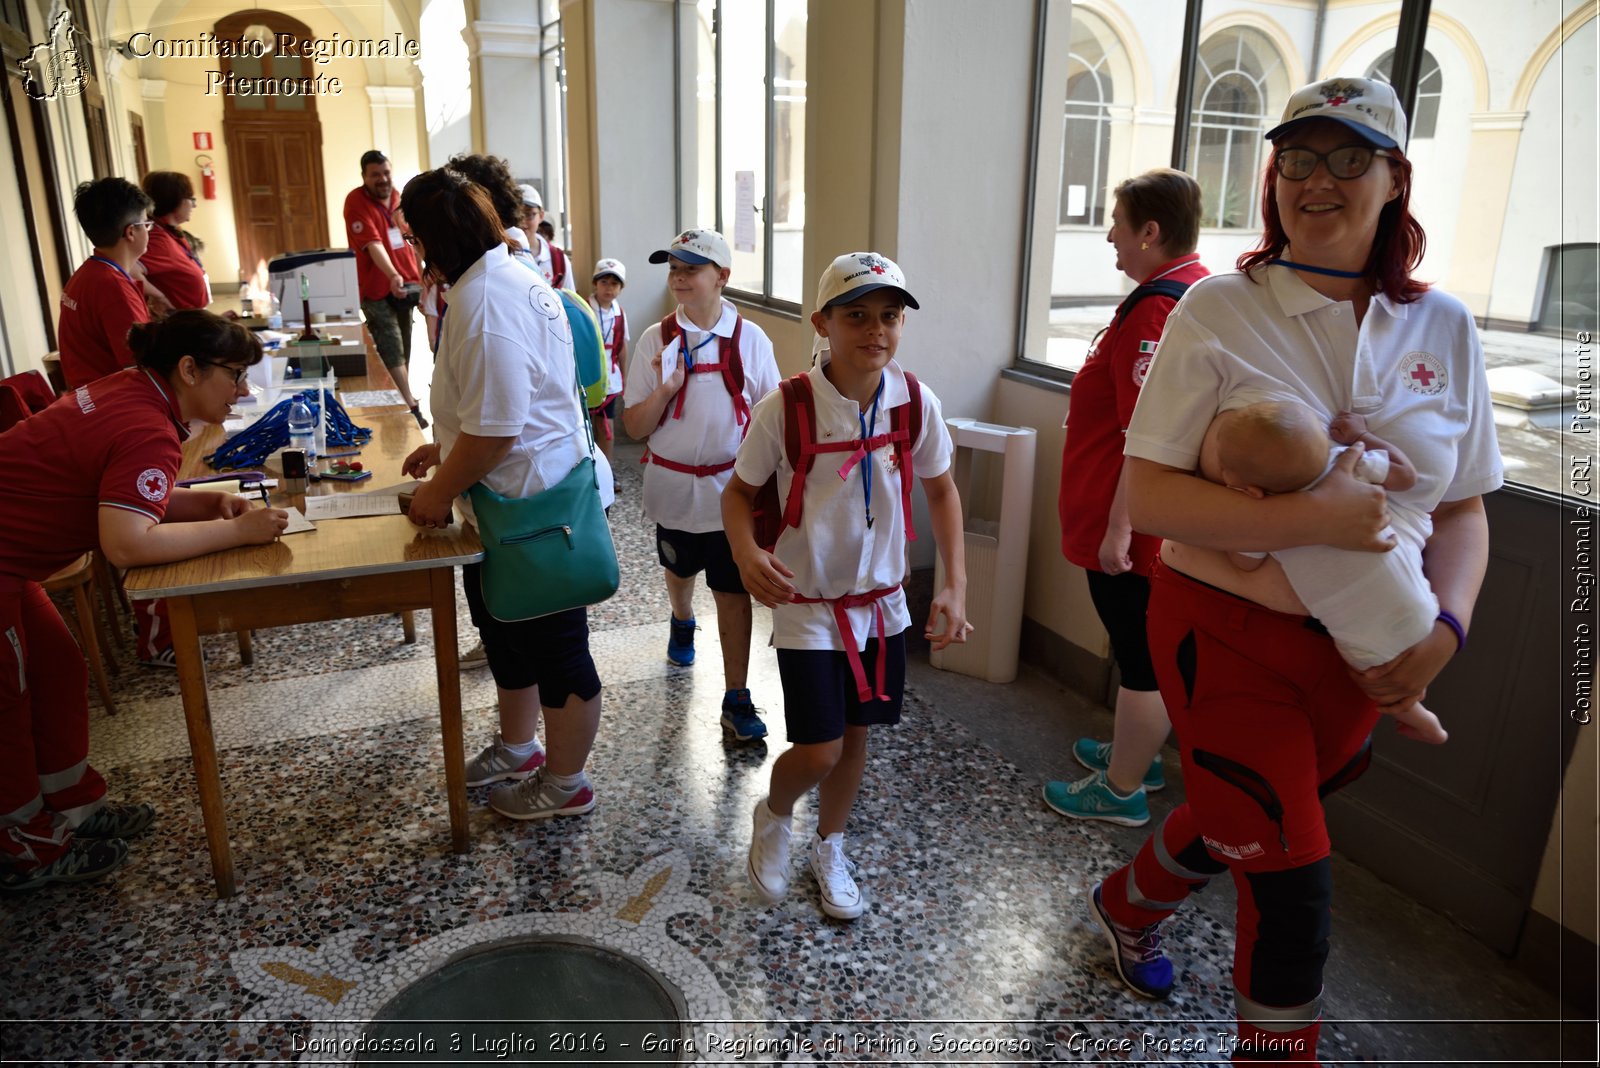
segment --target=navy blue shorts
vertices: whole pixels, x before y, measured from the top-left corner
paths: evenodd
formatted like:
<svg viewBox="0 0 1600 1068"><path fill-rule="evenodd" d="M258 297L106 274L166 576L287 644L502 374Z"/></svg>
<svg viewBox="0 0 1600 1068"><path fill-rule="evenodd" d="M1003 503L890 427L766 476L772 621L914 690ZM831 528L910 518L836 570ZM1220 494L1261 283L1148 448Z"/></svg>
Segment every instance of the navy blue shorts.
<svg viewBox="0 0 1600 1068"><path fill-rule="evenodd" d="M472 622L478 629L496 685L505 690L521 690L538 684L540 705L549 708L561 708L574 693L585 702L600 693L601 685L589 648L586 609L582 607L534 619L512 622L497 620L488 611L481 592L481 564L463 565L463 582Z"/></svg>
<svg viewBox="0 0 1600 1068"><path fill-rule="evenodd" d="M715 592L738 594L746 593L725 532L720 530L698 533L667 529L658 524L656 530L658 546L658 559L664 568L681 578L692 578L704 570L708 587Z"/></svg>
<svg viewBox="0 0 1600 1068"><path fill-rule="evenodd" d="M903 632L887 637L882 649L885 660L885 690L890 699L861 702L846 652L836 650L776 649L785 704L786 735L791 744L821 744L844 737L846 724L856 726L893 725L900 722L906 673L906 644ZM881 644L875 636L869 638L861 659L869 685L873 682Z"/></svg>

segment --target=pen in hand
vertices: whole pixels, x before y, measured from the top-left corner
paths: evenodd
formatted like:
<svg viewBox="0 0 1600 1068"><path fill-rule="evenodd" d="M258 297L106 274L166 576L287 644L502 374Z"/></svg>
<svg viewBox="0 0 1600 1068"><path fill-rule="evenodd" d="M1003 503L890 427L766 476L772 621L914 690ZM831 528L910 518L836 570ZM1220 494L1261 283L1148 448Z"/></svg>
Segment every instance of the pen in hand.
<svg viewBox="0 0 1600 1068"><path fill-rule="evenodd" d="M268 490L266 486L262 485L260 489L261 500L265 508L270 508L270 498ZM274 533L274 541L280 540L280 533Z"/></svg>

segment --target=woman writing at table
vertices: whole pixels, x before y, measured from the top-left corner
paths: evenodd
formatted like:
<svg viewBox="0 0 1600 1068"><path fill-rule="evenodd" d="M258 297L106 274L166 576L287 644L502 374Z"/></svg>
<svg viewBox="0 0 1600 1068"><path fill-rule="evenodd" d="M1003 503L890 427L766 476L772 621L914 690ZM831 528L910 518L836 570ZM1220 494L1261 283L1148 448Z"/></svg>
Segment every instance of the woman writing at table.
<svg viewBox="0 0 1600 1068"><path fill-rule="evenodd" d="M150 805L108 803L104 779L88 763L87 673L82 654L40 583L87 551L99 551L118 568L167 563L237 546L270 542L287 524L285 511L254 508L240 496L174 487L190 420L221 423L235 399L245 394L246 369L261 359L261 346L247 330L203 311L181 311L159 322L134 325L128 339L136 365L90 383L0 434L0 469L6 472L7 519L0 527L0 762L0 890L28 890L50 882L94 880L117 868L127 856L126 838L146 830L156 815Z"/></svg>
<svg viewBox="0 0 1600 1068"><path fill-rule="evenodd" d="M471 518L470 503L460 496L479 481L502 496L525 499L559 482L590 452L585 427L588 416L577 395L571 333L560 299L539 274L516 262L488 192L457 172L439 168L412 179L402 192L401 207L408 239L451 292L441 318L432 384L432 405L437 443L416 449L405 461L404 473L419 478L438 468L416 491L407 515L418 525L443 527L458 499ZM584 769L598 729L601 710L600 683L589 649L586 608L518 622L501 622L488 613L481 591L481 565L466 565L462 576L472 620L479 632L497 688L500 730L494 741L466 764L467 786L506 782L489 793L489 805L504 816L524 820L581 815L594 809L595 794ZM603 505L611 504L610 469L595 455ZM548 754L536 737L540 716L545 720Z"/></svg>
<svg viewBox="0 0 1600 1068"><path fill-rule="evenodd" d="M1274 146L1264 181L1265 232L1260 247L1240 257L1238 272L1198 281L1170 317L1126 437L1132 525L1165 538L1153 576L1147 630L1158 681L1180 745L1188 802L1173 810L1136 857L1092 889L1093 912L1114 949L1118 974L1136 993L1162 999L1174 989L1173 967L1161 950L1160 923L1212 876L1231 873L1238 893L1233 981L1239 1041L1233 1059L1315 1061L1332 910L1330 843L1321 798L1360 777L1370 758L1370 736L1380 711L1414 704L1464 643L1487 563L1488 531L1482 497L1503 482L1482 353L1472 317L1462 303L1412 278L1424 250L1422 228L1410 215L1411 164L1404 156L1405 118L1390 85L1341 77L1308 86L1291 96L1281 124L1266 134ZM1350 670L1277 558L1252 571L1234 568L1227 552L1279 552L1316 544L1368 554L1394 548L1385 491L1352 475L1363 449L1351 446L1315 488L1256 499L1194 475L1206 431L1218 413L1264 397L1298 400L1328 423L1340 412L1355 412L1410 459L1419 477L1392 497L1422 519L1423 569L1441 608L1430 630L1389 663L1358 673Z"/></svg>

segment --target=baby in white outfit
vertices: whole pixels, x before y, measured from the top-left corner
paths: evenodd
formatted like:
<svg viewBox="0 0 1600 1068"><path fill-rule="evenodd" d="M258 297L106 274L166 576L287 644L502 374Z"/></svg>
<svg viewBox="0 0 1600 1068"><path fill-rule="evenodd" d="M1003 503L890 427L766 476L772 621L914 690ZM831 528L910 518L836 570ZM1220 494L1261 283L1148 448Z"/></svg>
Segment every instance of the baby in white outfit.
<svg viewBox="0 0 1600 1068"><path fill-rule="evenodd" d="M1360 671L1389 662L1430 634L1440 609L1422 568L1422 548L1432 531L1431 518L1390 498L1388 504L1397 547L1386 553L1358 552L1318 544L1272 552L1299 598L1328 631L1345 660ZM1362 441L1366 451L1355 467L1356 477L1396 493L1415 485L1416 471L1402 453L1366 430L1365 418L1345 411L1326 429L1314 411L1296 401L1263 401L1219 413L1209 428L1201 456L1201 474L1208 479L1257 497L1311 489L1325 477L1347 446ZM1435 715L1418 702L1395 714L1402 735L1440 745L1448 736ZM1231 561L1242 570L1258 569L1267 553L1229 553Z"/></svg>

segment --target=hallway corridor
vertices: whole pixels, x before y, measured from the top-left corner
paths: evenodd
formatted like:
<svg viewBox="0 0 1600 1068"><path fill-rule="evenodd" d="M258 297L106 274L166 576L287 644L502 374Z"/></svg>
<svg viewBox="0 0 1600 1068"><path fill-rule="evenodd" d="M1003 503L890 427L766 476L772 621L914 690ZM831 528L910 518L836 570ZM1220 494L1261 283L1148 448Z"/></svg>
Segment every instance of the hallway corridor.
<svg viewBox="0 0 1600 1068"><path fill-rule="evenodd" d="M798 866L788 900L764 908L744 881L751 810L785 741L775 660L764 644L770 614L758 609L751 688L773 731L768 745L728 745L717 722L721 680L713 604L701 585L698 665L684 670L665 663L666 603L650 533L639 514L638 450L619 449L616 525L624 588L590 614L595 657L607 689L600 737L590 765L599 805L589 817L515 825L485 808L486 788L471 791L472 853L450 854L428 619L418 615L418 643L404 646L395 617L258 632L255 667L241 669L231 637L207 639L212 705L239 884L236 898L215 901L175 677L125 668L115 718L94 710L91 755L118 797L153 802L162 815L122 869L103 882L0 899L3 1060L155 1062L186 1060L339 1062L337 1040L352 1038L405 985L465 948L522 934L571 934L617 948L644 962L680 990L700 1062L733 1062L736 1040L763 1041L741 1063L1033 1063L1045 1061L1219 1061L1218 1032L1231 1032L1231 885L1216 883L1166 931L1179 982L1170 1003L1147 1003L1123 991L1085 907L1088 888L1139 843L1145 832L1066 821L1042 806L1042 782L1076 775L1067 747L1080 732L1109 736L1110 716L1031 670L1005 688L935 672L914 652L903 724L874 734L863 792L847 837L869 910L853 924L823 918L814 882ZM1548 1061L1559 1056L1553 997L1453 925L1336 857L1336 915L1322 1051L1325 1063ZM462 675L469 753L494 731L493 683L484 669ZM1154 801L1157 820L1182 792L1177 781ZM526 1017L540 1018L540 990L526 990ZM812 830L810 806L796 813L797 837ZM619 1049L574 1060L625 1059Z"/></svg>

